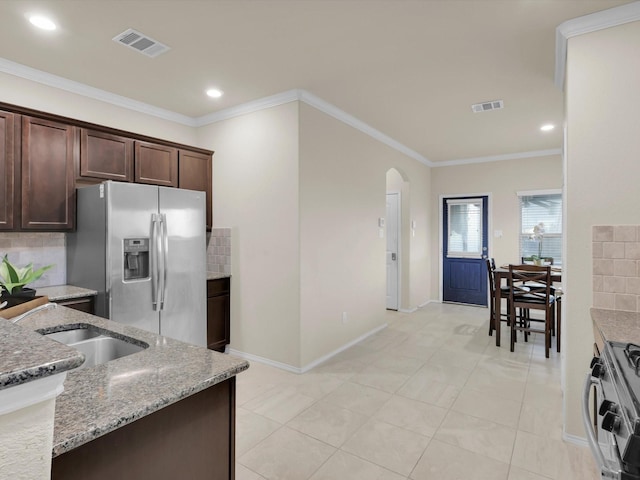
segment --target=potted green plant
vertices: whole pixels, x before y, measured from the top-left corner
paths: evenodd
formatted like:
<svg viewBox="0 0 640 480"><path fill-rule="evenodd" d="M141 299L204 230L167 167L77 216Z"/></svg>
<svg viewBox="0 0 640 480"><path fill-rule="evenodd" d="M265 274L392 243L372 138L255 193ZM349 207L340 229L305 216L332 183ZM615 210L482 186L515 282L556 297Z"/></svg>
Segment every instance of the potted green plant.
<svg viewBox="0 0 640 480"><path fill-rule="evenodd" d="M31 263L23 267L18 267L14 265L8 260L8 256L5 254L0 265L0 296L4 297L15 296L34 296L36 290L25 288L25 286L37 280L48 270L55 265L48 265L36 270L33 269L33 264Z"/></svg>

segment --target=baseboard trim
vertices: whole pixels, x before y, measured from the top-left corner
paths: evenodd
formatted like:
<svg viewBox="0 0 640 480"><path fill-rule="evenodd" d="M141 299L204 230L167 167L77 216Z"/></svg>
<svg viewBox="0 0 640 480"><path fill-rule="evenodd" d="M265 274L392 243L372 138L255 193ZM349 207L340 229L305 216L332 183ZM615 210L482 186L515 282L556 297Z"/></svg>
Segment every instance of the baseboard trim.
<svg viewBox="0 0 640 480"><path fill-rule="evenodd" d="M302 374L312 369L367 338L388 327L387 323L384 324L362 335L331 352L300 368L287 364L256 355L236 350L232 348L228 348L228 353L241 358L277 368L293 373Z"/></svg>
<svg viewBox="0 0 640 480"><path fill-rule="evenodd" d="M401 313L413 313L417 311L418 307L412 307L414 308L404 309L398 309L397 311Z"/></svg>
<svg viewBox="0 0 640 480"><path fill-rule="evenodd" d="M569 443L582 447L584 447L588 448L589 446L588 442L587 442L586 438L577 436L575 435L568 434L564 431L562 436L563 440Z"/></svg>
<svg viewBox="0 0 640 480"><path fill-rule="evenodd" d="M256 355L229 348L228 353L231 355L239 357L250 361L251 362L255 362L270 366L294 373L302 373L300 368L284 363L280 362Z"/></svg>

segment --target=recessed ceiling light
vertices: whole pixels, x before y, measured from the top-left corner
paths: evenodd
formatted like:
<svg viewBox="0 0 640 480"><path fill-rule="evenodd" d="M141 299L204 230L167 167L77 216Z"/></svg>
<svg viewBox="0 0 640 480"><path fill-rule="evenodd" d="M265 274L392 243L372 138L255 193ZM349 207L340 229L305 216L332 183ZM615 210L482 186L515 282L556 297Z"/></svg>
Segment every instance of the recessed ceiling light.
<svg viewBox="0 0 640 480"><path fill-rule="evenodd" d="M551 124L546 124L540 127L541 132L542 131L550 131L554 129L555 127L555 125Z"/></svg>
<svg viewBox="0 0 640 480"><path fill-rule="evenodd" d="M44 16L40 15L31 15L29 18L30 23L39 28L45 30L50 30L48 31L54 30L57 28L55 23L50 19Z"/></svg>
<svg viewBox="0 0 640 480"><path fill-rule="evenodd" d="M206 94L211 97L214 98L220 98L223 94L223 92L221 90L213 88L206 91Z"/></svg>

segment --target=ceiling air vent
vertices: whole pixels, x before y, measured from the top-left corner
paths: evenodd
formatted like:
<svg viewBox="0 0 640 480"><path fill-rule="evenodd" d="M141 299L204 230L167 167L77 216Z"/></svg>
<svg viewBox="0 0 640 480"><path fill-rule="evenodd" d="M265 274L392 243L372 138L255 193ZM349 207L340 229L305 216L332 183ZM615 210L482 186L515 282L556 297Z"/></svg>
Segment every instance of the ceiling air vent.
<svg viewBox="0 0 640 480"><path fill-rule="evenodd" d="M113 38L113 41L130 48L150 57L156 57L170 49L171 48L133 29L129 29Z"/></svg>
<svg viewBox="0 0 640 480"><path fill-rule="evenodd" d="M471 106L473 112L478 113L498 109L504 108L504 104L502 100L497 100L475 104Z"/></svg>

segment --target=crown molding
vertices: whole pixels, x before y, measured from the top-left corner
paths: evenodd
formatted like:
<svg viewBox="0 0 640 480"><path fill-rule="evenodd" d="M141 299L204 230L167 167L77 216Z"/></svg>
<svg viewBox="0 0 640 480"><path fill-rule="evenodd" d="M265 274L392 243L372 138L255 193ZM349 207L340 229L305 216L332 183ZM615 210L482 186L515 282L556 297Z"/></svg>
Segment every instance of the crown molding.
<svg viewBox="0 0 640 480"><path fill-rule="evenodd" d="M432 162L420 154L337 107L305 90L295 89L226 109L195 119L197 126L203 126L249 113L295 101L300 101L360 131L402 153L428 166L435 166Z"/></svg>
<svg viewBox="0 0 640 480"><path fill-rule="evenodd" d="M432 167L442 167L472 164L521 159L557 155L561 155L562 151L562 148L533 151L515 153L481 157L470 158L446 161L432 163Z"/></svg>
<svg viewBox="0 0 640 480"><path fill-rule="evenodd" d="M434 163L410 148L397 141L353 116L335 106L304 90L301 90L300 100L322 112L364 133L386 145L428 166L433 167Z"/></svg>
<svg viewBox="0 0 640 480"><path fill-rule="evenodd" d="M640 1L634 2L569 20L559 25L556 29L556 43L555 76L554 81L557 87L564 91L564 85L566 69L567 45L568 39L572 37L585 34L635 21L640 20Z"/></svg>
<svg viewBox="0 0 640 480"><path fill-rule="evenodd" d="M195 127L200 127L239 116L255 112L269 108L300 100L301 94L301 90L294 89L273 95L225 109L193 119Z"/></svg>
<svg viewBox="0 0 640 480"><path fill-rule="evenodd" d="M422 155L341 109L303 89L294 89L222 110L200 117L190 117L128 98L10 61L0 57L0 71L12 75L124 108L191 127L200 127L250 113L296 101L300 101L358 130L397 151L430 167L440 167L545 156L562 154L560 149L538 151L437 162L431 161Z"/></svg>
<svg viewBox="0 0 640 480"><path fill-rule="evenodd" d="M36 69L2 58L0 58L0 72L6 73L42 84L48 86L73 93L131 110L188 126L195 126L195 122L193 118L141 102L96 88Z"/></svg>

